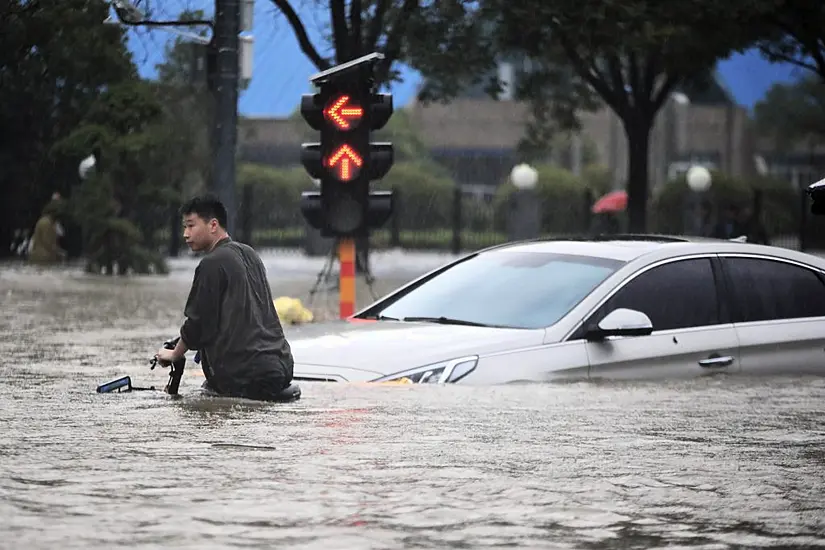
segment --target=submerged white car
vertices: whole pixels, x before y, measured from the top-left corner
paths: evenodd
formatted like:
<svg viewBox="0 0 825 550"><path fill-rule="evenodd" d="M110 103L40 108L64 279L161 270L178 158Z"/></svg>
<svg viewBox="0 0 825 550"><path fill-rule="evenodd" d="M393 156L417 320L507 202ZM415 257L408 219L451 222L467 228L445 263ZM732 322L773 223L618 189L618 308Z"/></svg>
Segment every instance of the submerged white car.
<svg viewBox="0 0 825 550"><path fill-rule="evenodd" d="M304 328L291 335L296 381L447 383L484 385L561 379L684 378L718 373L767 374L825 374L825 259L781 248L719 240L627 235L595 240L554 240L511 243L475 252L423 275L338 324Z"/></svg>

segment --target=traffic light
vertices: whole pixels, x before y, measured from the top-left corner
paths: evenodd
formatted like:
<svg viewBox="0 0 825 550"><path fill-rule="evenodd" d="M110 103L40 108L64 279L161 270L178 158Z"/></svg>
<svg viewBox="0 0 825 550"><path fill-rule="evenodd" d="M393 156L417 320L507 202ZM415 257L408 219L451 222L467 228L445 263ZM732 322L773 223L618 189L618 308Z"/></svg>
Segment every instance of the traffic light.
<svg viewBox="0 0 825 550"><path fill-rule="evenodd" d="M393 113L392 95L373 93L372 63L383 57L379 54L372 54L315 75L310 79L320 87L318 93L302 95L301 114L312 129L320 131L320 142L302 144L301 161L310 176L320 181L321 191L302 193L301 211L311 226L320 230L323 236L354 237L367 235L370 229L382 226L392 213L392 192L370 192L369 187L372 180L380 179L388 173L394 161L392 143L371 142L371 131L383 128Z"/></svg>

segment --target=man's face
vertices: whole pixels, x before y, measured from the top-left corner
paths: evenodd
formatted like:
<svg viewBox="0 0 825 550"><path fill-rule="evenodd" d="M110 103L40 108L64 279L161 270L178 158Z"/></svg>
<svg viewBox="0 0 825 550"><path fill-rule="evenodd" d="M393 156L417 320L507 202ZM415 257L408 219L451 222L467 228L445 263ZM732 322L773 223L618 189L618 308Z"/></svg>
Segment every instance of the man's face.
<svg viewBox="0 0 825 550"><path fill-rule="evenodd" d="M217 232L218 226L217 219L205 220L196 214L187 214L183 216L184 234L185 241L192 251L197 252L209 249L215 239Z"/></svg>

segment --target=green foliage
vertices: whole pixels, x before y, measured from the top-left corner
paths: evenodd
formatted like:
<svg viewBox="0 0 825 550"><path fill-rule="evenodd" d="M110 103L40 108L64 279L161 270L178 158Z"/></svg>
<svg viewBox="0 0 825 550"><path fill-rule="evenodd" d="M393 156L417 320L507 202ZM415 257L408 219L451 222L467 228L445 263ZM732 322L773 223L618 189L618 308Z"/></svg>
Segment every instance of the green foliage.
<svg viewBox="0 0 825 550"><path fill-rule="evenodd" d="M206 45L182 37L178 37L164 45L164 60L155 66L158 73L158 81L164 84L176 86L180 88L203 88L206 84L206 73L205 69L206 59ZM205 20L206 18L203 10L183 10L176 19L180 21ZM207 34L206 27L187 27L187 32L206 38Z"/></svg>
<svg viewBox="0 0 825 550"><path fill-rule="evenodd" d="M536 188L536 195L541 204L541 229L543 233L555 234L588 231L590 223L589 209L594 200L609 190L609 181L602 176L602 169L595 167L588 167L583 177L578 177L568 170L549 165L536 166L539 176ZM495 229L501 231L506 229L511 194L516 189L510 184L503 184L498 189L495 200Z"/></svg>
<svg viewBox="0 0 825 550"><path fill-rule="evenodd" d="M602 103L590 85L573 71L563 51L557 44L553 44L551 49L545 50L540 58L532 58L527 69L521 67L516 76L516 98L525 101L529 107L529 117L524 135L518 146L525 160L532 162L540 162L562 145L560 141L569 141L569 131L581 129L579 115L583 112L596 110Z"/></svg>
<svg viewBox="0 0 825 550"><path fill-rule="evenodd" d="M72 212L75 217L81 220L87 271L98 274L103 270L109 275L126 273L130 270L140 273L158 272L166 273L166 267L158 255L142 245L143 235L135 223L120 216L119 204L114 198L116 190L110 175L102 174L92 176L82 184L71 200Z"/></svg>
<svg viewBox="0 0 825 550"><path fill-rule="evenodd" d="M794 83L775 83L767 92L764 98L755 105L754 110L756 129L760 135L771 139L778 150L789 150L806 138L820 139L825 138L825 82L814 76L809 76Z"/></svg>
<svg viewBox="0 0 825 550"><path fill-rule="evenodd" d="M98 157L98 174L82 183L71 200L75 218L82 228L84 253L89 271L105 270L111 274L115 263L119 272L166 272L164 261L158 250L157 229L167 223L172 209L179 203L186 186L195 187L208 178L211 101L202 81L193 72L195 59L190 45L177 38L167 49L165 61L158 66L159 78L158 82L142 81L135 77L107 87L89 107L82 119L68 136L57 142L51 150L53 159L76 167L79 160L94 151ZM198 13L184 13L181 17L186 19L201 18Z"/></svg>
<svg viewBox="0 0 825 550"><path fill-rule="evenodd" d="M271 227L280 228L302 226L304 222L300 210L300 198L302 191L314 190L314 185L302 167L297 167L285 170L252 163L243 163L238 166L237 181L239 196L251 198L251 204L242 205L242 211L251 216L253 227ZM248 192L243 190L248 187Z"/></svg>
<svg viewBox="0 0 825 550"><path fill-rule="evenodd" d="M418 99L424 102L436 101L447 102L469 87L482 85L487 93L493 96L499 91L500 85L495 74L496 63L499 53L488 15L482 2L459 0L438 0L415 2L407 0L406 4L419 4L419 8L412 14L406 34L400 39L403 45L398 61L404 62L424 75L424 80L418 92Z"/></svg>
<svg viewBox="0 0 825 550"><path fill-rule="evenodd" d="M443 167L431 161L422 160L420 161L406 161L396 163L385 178L374 185L376 189L394 190L400 216L400 225L408 230L451 227L453 196L455 184Z"/></svg>
<svg viewBox="0 0 825 550"><path fill-rule="evenodd" d="M432 162L397 162L386 178L373 184L375 189L395 190L404 228L414 229L449 228L451 224L451 213L454 184L442 167ZM302 192L316 189L302 167L283 169L243 162L239 167L238 176L239 194L244 194L245 186L252 189L245 194L252 202L247 211L252 218L252 226L256 229L266 228L281 229L292 227L303 227L305 223L300 212L299 201Z"/></svg>
<svg viewBox="0 0 825 550"><path fill-rule="evenodd" d="M776 3L776 8L769 13L761 23L771 31L766 37L759 41L758 45L764 56L771 61L795 65L811 72L825 82L825 6L822 2L807 0L783 0Z"/></svg>
<svg viewBox="0 0 825 550"><path fill-rule="evenodd" d="M396 109L385 127L378 131L374 132L374 141L392 141L396 162L414 161L431 158L429 151L412 123L409 109Z"/></svg>
<svg viewBox="0 0 825 550"><path fill-rule="evenodd" d="M7 252L9 247L2 242L9 234L8 229L33 225L48 197L56 190L66 196L70 195L70 187L77 179L77 164L67 159L49 159L48 154L54 144L73 132L102 89L136 76L136 71L126 46L123 28L102 23L108 14L109 4L102 0L7 0L0 3L0 35L4 44L0 51L0 145L0 188L4 199L0 205L0 251Z"/></svg>
<svg viewBox="0 0 825 550"><path fill-rule="evenodd" d="M165 177L177 161L169 153L173 146L173 133L168 131L162 107L155 97L153 88L148 82L132 81L112 86L102 93L74 132L56 144L52 152L56 158L71 159L75 164L92 151L96 152L99 174L84 181L72 199L74 217L83 229L85 255L89 269L96 272L103 268L113 275L113 262L117 262L119 274L132 270L138 273L165 272L166 268L154 241L155 228L167 220L169 209L180 195Z"/></svg>
<svg viewBox="0 0 825 550"><path fill-rule="evenodd" d="M769 235L796 233L799 227L801 209L799 194L788 182L768 177L756 177L746 180L729 176L723 173L714 171L712 175L712 184L705 198L714 206L718 213L730 204L744 207L753 205L754 190L762 191L763 211L763 222ZM684 230L684 212L690 208L689 202L692 191L687 185L686 178L683 176L665 184L654 196L651 205L653 225L658 233L671 234L681 234Z"/></svg>
<svg viewBox="0 0 825 550"><path fill-rule="evenodd" d="M592 190L596 196L601 196L611 191L613 184L613 175L607 167L599 164L589 163L582 169L582 177L587 188Z"/></svg>
<svg viewBox="0 0 825 550"><path fill-rule="evenodd" d="M758 32L747 23L773 8L771 0L740 0L723 3L700 0L680 2L655 2L648 0L562 0L513 3L502 0L487 0L491 13L495 14L498 32L503 46L554 68L566 57L570 67L584 83L590 86L623 122L629 143L628 182L630 228L634 231L645 231L648 187L649 135L656 115L671 91L686 80L711 69L719 59L752 43Z"/></svg>

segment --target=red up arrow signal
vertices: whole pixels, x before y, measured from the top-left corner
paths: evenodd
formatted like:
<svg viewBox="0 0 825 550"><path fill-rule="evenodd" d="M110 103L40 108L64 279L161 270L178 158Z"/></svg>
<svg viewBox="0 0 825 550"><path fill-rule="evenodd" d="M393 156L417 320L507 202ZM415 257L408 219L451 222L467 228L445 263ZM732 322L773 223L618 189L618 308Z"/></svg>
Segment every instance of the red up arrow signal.
<svg viewBox="0 0 825 550"><path fill-rule="evenodd" d="M349 104L350 98L348 95L343 95L330 104L324 111L324 116L334 124L341 130L348 130L352 128L351 121L356 127L363 114L363 110L360 106Z"/></svg>
<svg viewBox="0 0 825 550"><path fill-rule="evenodd" d="M348 144L343 144L331 155L328 158L326 162L327 166L334 169L338 179L345 182L350 181L358 175L359 169L363 164L363 159Z"/></svg>

